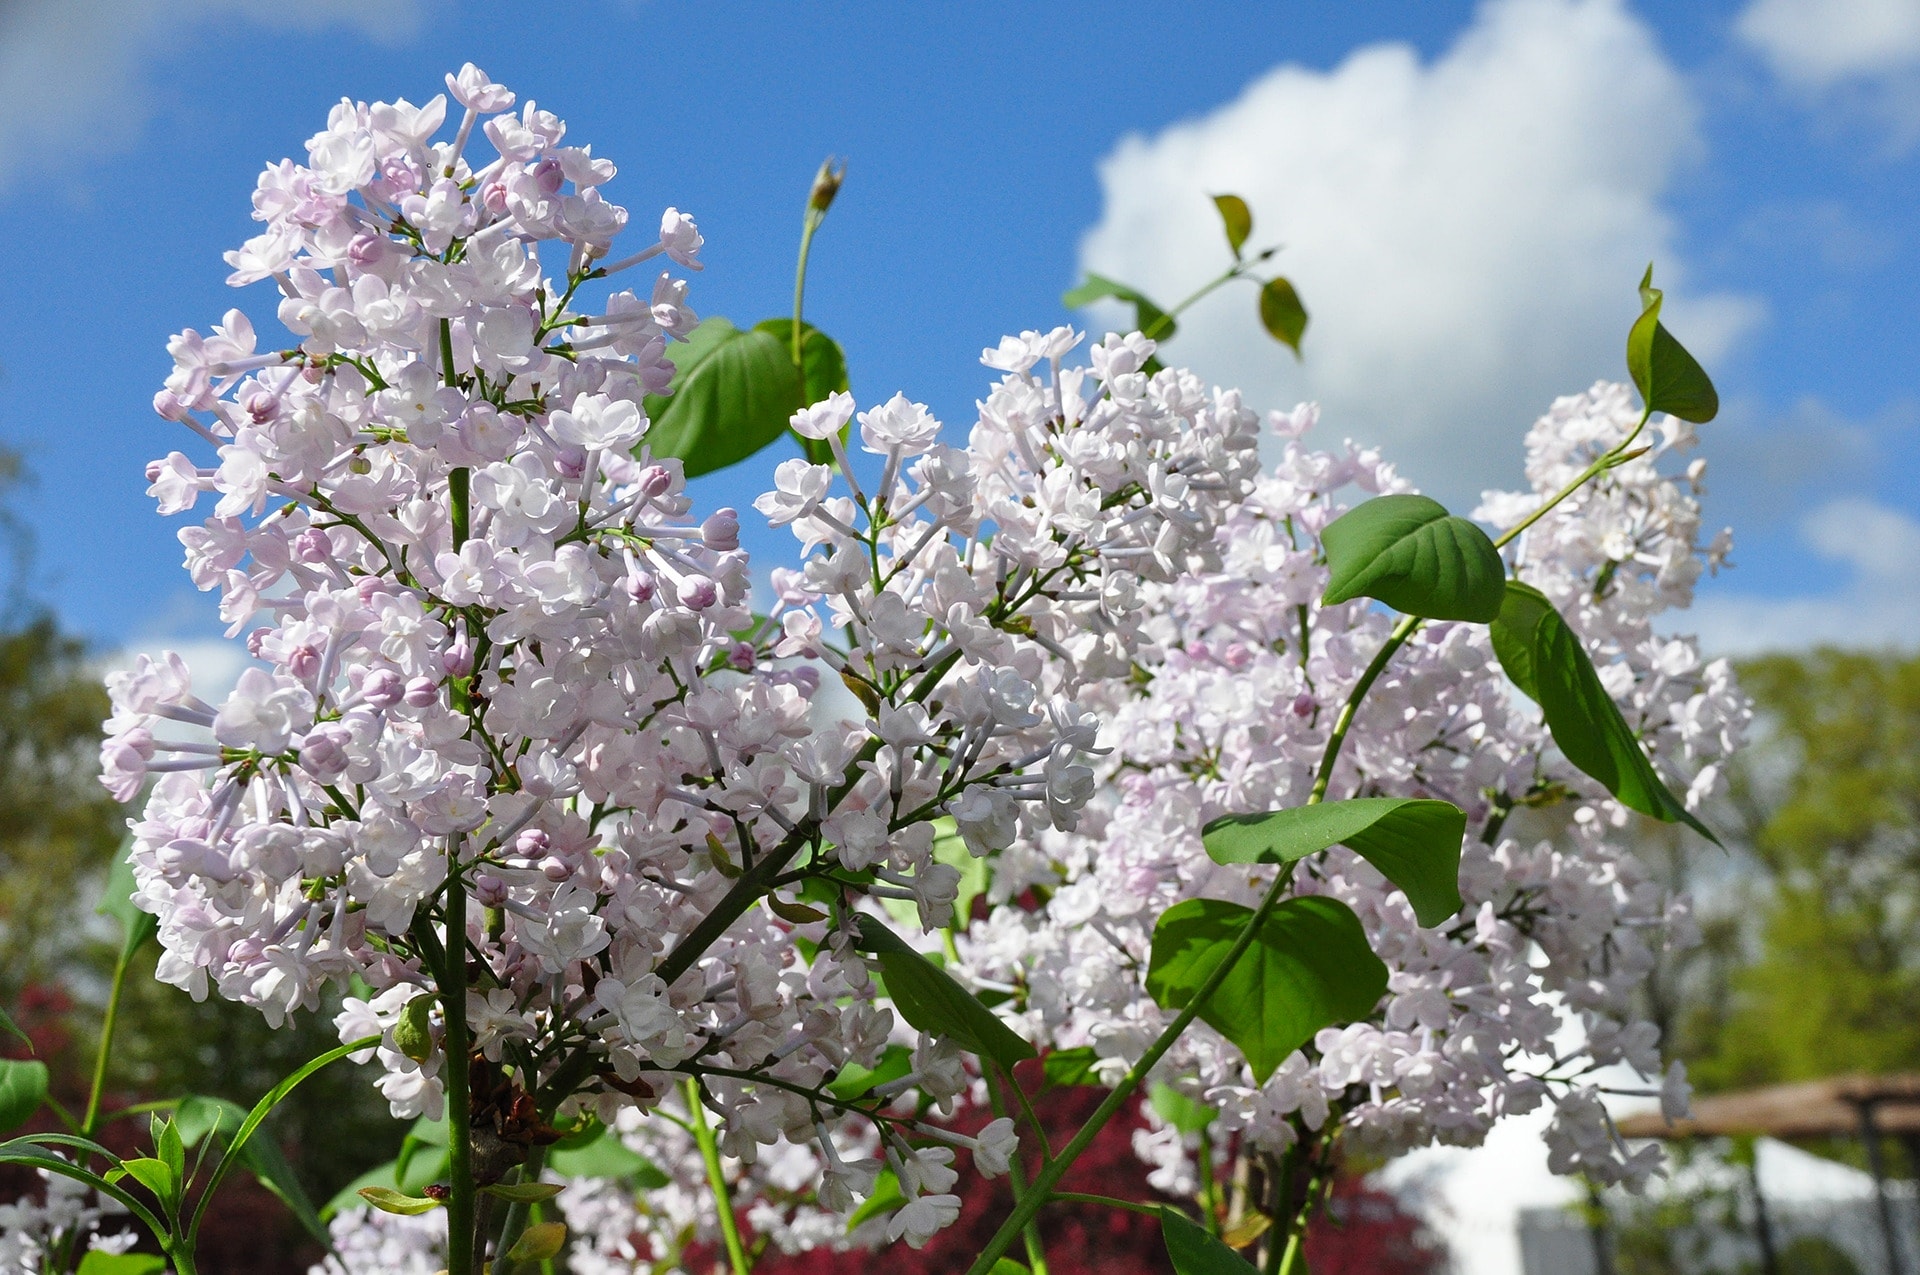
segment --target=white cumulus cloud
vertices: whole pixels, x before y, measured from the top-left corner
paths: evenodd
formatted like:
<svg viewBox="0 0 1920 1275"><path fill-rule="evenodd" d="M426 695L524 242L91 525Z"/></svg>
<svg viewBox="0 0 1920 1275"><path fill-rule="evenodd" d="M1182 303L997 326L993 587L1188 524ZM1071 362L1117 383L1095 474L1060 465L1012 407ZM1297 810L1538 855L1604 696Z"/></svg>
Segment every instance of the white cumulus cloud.
<svg viewBox="0 0 1920 1275"><path fill-rule="evenodd" d="M1759 53L1782 78L1807 87L1827 88L1849 80L1885 76L1920 65L1920 0L1754 0L1737 18L1736 33Z"/></svg>
<svg viewBox="0 0 1920 1275"><path fill-rule="evenodd" d="M244 24L267 29L317 30L346 24L381 42L406 38L420 25L418 0L127 0L0 0L0 111L0 188L10 185L21 170L67 146L91 153L128 144L138 136L150 106L143 61L199 30ZM229 30L222 42L229 46L241 39Z"/></svg>
<svg viewBox="0 0 1920 1275"><path fill-rule="evenodd" d="M1133 284L1166 305L1222 269L1226 253L1209 194L1241 193L1256 215L1254 245L1285 242L1274 265L1295 281L1312 316L1300 365L1257 326L1252 287L1227 288L1191 310L1166 354L1219 382L1242 385L1261 407L1314 397L1326 407L1324 430L1384 446L1411 478L1448 500L1468 505L1483 487L1517 481L1523 430L1553 397L1623 373L1624 335L1638 307L1634 286L1650 258L1669 293L1669 326L1709 364L1760 312L1749 297L1688 292L1664 196L1680 167L1701 151L1689 89L1645 25L1617 0L1488 0L1452 46L1429 63L1404 44L1366 46L1329 71L1286 64L1271 70L1218 110L1150 136L1127 136L1101 164L1104 214L1082 243L1083 266Z"/></svg>
<svg viewBox="0 0 1920 1275"><path fill-rule="evenodd" d="M1763 597L1706 589L1691 611L1675 616L1675 627L1699 633L1703 648L1716 655L1740 655L1828 644L1852 648L1884 647L1911 650L1920 642L1920 521L1910 513L1860 496L1831 499L1810 511L1800 522L1801 539L1813 554L1836 565L1834 586L1818 592L1788 597Z"/></svg>

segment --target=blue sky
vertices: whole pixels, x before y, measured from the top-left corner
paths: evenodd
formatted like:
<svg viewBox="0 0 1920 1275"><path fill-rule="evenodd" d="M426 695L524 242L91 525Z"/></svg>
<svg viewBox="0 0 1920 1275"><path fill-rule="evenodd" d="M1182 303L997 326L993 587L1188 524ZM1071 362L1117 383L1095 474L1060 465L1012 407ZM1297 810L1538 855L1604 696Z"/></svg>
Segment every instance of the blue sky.
<svg viewBox="0 0 1920 1275"><path fill-rule="evenodd" d="M1549 397L1618 371L1639 261L1658 259L1680 336L1708 352L1727 412L1701 433L1710 468L1709 521L1735 525L1738 569L1703 588L1698 623L1712 645L1731 650L1836 637L1908 643L1920 610L1916 233L1920 225L1920 5L1910 0L1766 0L1628 5L1609 0L1234 5L482 4L443 0L313 0L298 7L247 0L94 0L81 14L51 0L20 0L0 14L0 77L17 90L0 110L0 439L24 451L37 481L21 505L38 538L35 590L72 627L106 647L212 636L214 608L185 580L172 532L144 498L143 465L185 439L149 411L169 332L212 323L231 304L270 317L271 291L226 289L220 253L253 233L247 199L262 162L301 151L337 98L429 98L465 59L569 120L570 135L621 166L611 194L644 221L668 203L695 213L709 242L694 307L746 323L787 310L799 203L822 155L847 156L850 178L816 249L808 316L843 341L862 400L904 389L962 426L987 379L976 355L1003 332L1067 321L1057 298L1087 263L1125 269L1169 294L1217 256L1202 183L1245 172L1260 223L1317 314L1303 365L1251 338L1246 295L1201 312L1170 353L1279 407L1304 391L1327 402L1326 433L1387 440L1415 479L1457 502L1517 475L1520 433ZM703 502L747 505L776 456L704 480Z"/></svg>

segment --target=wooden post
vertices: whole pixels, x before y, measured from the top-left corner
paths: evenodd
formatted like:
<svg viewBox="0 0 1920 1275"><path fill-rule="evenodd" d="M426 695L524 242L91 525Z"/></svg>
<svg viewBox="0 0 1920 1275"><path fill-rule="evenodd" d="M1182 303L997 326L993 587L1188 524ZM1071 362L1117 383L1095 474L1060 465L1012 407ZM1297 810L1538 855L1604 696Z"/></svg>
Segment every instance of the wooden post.
<svg viewBox="0 0 1920 1275"><path fill-rule="evenodd" d="M1854 1100L1860 1117L1861 1132L1876 1193L1876 1201L1886 1254L1888 1275L1904 1275L1888 1189L1880 1135L1875 1115L1875 1100L1870 1097Z"/></svg>
<svg viewBox="0 0 1920 1275"><path fill-rule="evenodd" d="M1759 1140L1755 1138L1752 1155L1748 1162L1749 1180L1754 1199L1757 1237L1761 1253L1761 1266L1763 1275L1782 1275L1774 1237L1758 1170Z"/></svg>

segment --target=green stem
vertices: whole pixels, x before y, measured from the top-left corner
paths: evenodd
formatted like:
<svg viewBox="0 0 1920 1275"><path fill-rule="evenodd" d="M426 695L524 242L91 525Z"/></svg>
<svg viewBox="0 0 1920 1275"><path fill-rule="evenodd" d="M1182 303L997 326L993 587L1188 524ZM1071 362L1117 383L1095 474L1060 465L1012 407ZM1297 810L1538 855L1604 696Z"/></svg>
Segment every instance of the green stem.
<svg viewBox="0 0 1920 1275"><path fill-rule="evenodd" d="M1095 1194L1072 1192L1053 1192L1050 1197L1050 1202L1082 1203L1098 1205L1126 1210L1157 1218L1161 1215L1161 1207L1122 1199Z"/></svg>
<svg viewBox="0 0 1920 1275"><path fill-rule="evenodd" d="M751 1275L751 1267L740 1238L719 1150L706 1116L699 1080L690 1077L684 1084L685 1096L689 1109L691 1129L705 1165L733 1275Z"/></svg>
<svg viewBox="0 0 1920 1275"><path fill-rule="evenodd" d="M1170 326L1180 314L1216 290L1244 273L1245 263L1238 261L1226 271L1204 285L1153 321L1141 335L1154 340L1163 327Z"/></svg>
<svg viewBox="0 0 1920 1275"><path fill-rule="evenodd" d="M439 978L444 1019L445 1097L448 1126L449 1179L448 1218L448 1275L474 1275L479 1269L476 1263L475 1208L476 1184L473 1180L471 1160L471 1101L469 1067L469 1039L466 1015L466 935L467 894L459 863L459 833L447 840L447 876L445 958Z"/></svg>
<svg viewBox="0 0 1920 1275"><path fill-rule="evenodd" d="M112 1044L116 1029L126 976L138 946L125 943L116 962L104 1015L89 1095L80 1129L81 1136L92 1138L97 1129Z"/></svg>
<svg viewBox="0 0 1920 1275"><path fill-rule="evenodd" d="M1022 1233L1023 1242L1031 1275L1048 1275L1049 1269L1036 1216L1028 1222ZM1016 1205L1024 1198L1027 1188L1024 1170L1016 1155L1009 1160L1009 1187ZM988 1075L989 1095L992 1108L996 1116L1005 1117L1008 1111L1000 1086ZM1050 1157L1046 1147L1044 1129L1035 1118L1032 1124L1043 1151ZM1004 1079L1005 1086L1019 1093L1018 1079L1009 1074Z"/></svg>
<svg viewBox="0 0 1920 1275"><path fill-rule="evenodd" d="M1528 528L1598 474L1613 466L1641 433L1650 418L1651 407L1644 410L1633 430L1618 444L1593 462L1574 479L1523 520L1494 540L1495 549L1503 548Z"/></svg>
<svg viewBox="0 0 1920 1275"><path fill-rule="evenodd" d="M790 358L795 369L803 368L803 331L802 324L804 292L812 239L823 218L817 215L809 208L803 227L798 255L794 291Z"/></svg>
<svg viewBox="0 0 1920 1275"><path fill-rule="evenodd" d="M532 1205L524 1201L515 1201L508 1207L497 1248L499 1258L494 1264L495 1275L512 1275L519 1263L508 1261L505 1257L524 1232L531 1219ZM538 1183L549 1148L536 1144L530 1148L519 1173L518 1181L522 1183Z"/></svg>
<svg viewBox="0 0 1920 1275"><path fill-rule="evenodd" d="M1307 805L1324 801L1331 775L1360 704L1395 653L1402 647L1423 621L1418 617L1408 615L1401 618L1350 693L1337 718L1323 755Z"/></svg>
<svg viewBox="0 0 1920 1275"><path fill-rule="evenodd" d="M452 470L448 476L452 531L454 546L456 553L469 537L469 470L463 466Z"/></svg>

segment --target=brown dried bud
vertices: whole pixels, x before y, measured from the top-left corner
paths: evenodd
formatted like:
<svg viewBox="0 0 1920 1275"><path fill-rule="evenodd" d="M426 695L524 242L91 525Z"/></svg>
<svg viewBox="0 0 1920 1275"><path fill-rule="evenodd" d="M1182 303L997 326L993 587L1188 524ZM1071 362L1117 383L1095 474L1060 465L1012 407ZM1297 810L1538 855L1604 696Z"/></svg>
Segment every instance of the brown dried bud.
<svg viewBox="0 0 1920 1275"><path fill-rule="evenodd" d="M822 215L827 211L837 194L844 180L846 167L843 160L836 170L834 156L829 156L824 160L817 173L811 188L808 201L808 209L811 214Z"/></svg>

